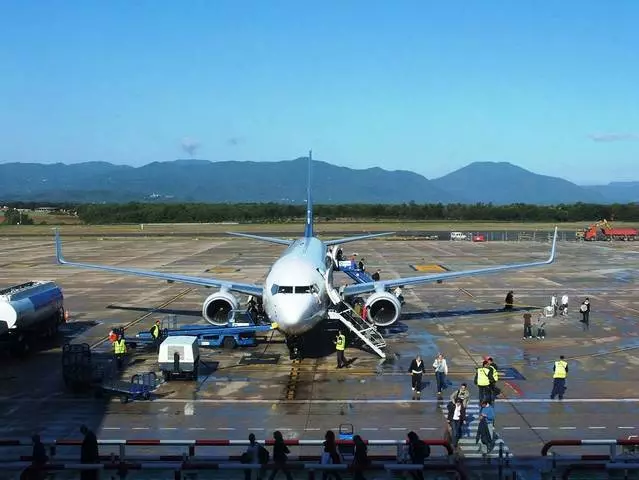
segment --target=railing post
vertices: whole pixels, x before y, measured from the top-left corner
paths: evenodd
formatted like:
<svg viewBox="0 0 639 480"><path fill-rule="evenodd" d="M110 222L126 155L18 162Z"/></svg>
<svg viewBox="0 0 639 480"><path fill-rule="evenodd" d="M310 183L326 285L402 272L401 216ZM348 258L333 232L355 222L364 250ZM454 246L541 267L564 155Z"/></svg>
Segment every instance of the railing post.
<svg viewBox="0 0 639 480"><path fill-rule="evenodd" d="M499 443L499 453L498 472L498 476L499 480L503 480L503 443Z"/></svg>
<svg viewBox="0 0 639 480"><path fill-rule="evenodd" d="M188 446L188 456L190 457L194 457L195 455L195 445L193 444Z"/></svg>
<svg viewBox="0 0 639 480"><path fill-rule="evenodd" d="M123 443L120 443L119 448L119 453L120 461L121 463L125 461L125 455L126 457L125 450L126 445L124 441Z"/></svg>
<svg viewBox="0 0 639 480"><path fill-rule="evenodd" d="M616 442L610 445L610 461L613 462L616 460L616 456L617 446Z"/></svg>

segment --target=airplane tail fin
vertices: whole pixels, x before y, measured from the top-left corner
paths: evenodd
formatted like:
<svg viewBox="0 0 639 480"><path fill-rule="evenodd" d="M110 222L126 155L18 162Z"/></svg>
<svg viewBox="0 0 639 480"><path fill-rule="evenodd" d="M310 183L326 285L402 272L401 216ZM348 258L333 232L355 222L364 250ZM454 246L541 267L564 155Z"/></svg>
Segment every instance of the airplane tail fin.
<svg viewBox="0 0 639 480"><path fill-rule="evenodd" d="M312 151L313 150L309 151L308 164L307 194L307 204L306 219L304 235L305 238L309 238L314 236L313 225L313 207L311 189L311 179L312 157Z"/></svg>

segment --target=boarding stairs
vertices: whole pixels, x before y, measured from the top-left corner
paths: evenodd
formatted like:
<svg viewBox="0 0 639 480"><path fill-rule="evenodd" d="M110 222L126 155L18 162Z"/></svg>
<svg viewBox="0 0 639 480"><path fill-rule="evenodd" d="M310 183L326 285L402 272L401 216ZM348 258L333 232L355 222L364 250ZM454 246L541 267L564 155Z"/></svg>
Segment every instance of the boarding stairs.
<svg viewBox="0 0 639 480"><path fill-rule="evenodd" d="M348 261L341 261L337 263L337 269L344 273L357 283L366 283L373 282L372 277L364 270L360 270L354 262Z"/></svg>
<svg viewBox="0 0 639 480"><path fill-rule="evenodd" d="M325 282L328 295L332 303L334 308L328 308L328 317L333 320L338 320L361 339L364 343L383 359L387 357L382 349L386 347L386 342L382 336L377 330L376 326L360 317L352 308L350 305L344 302L338 291L332 286L327 272L325 276Z"/></svg>
<svg viewBox="0 0 639 480"><path fill-rule="evenodd" d="M370 348L384 360L386 356L383 350L386 346L386 342L382 336L377 330L376 326L366 321L356 314L356 313L347 303L343 302L335 309L329 309L328 312L329 319L338 320L354 333Z"/></svg>

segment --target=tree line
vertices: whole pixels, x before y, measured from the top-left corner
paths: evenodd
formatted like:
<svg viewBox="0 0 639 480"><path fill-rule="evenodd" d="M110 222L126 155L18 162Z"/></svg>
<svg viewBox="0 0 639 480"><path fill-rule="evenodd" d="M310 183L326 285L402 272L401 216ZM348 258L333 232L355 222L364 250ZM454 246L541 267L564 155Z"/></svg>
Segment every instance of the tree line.
<svg viewBox="0 0 639 480"><path fill-rule="evenodd" d="M601 219L629 222L639 221L639 204L621 204L603 205L580 203L566 205L544 206L524 204L499 205L487 204L417 204L413 202L399 205L371 204L319 205L314 206L315 219L319 221L403 220L408 221L442 220L447 221L503 221L526 222L589 222ZM202 223L231 221L244 222L293 222L305 218L305 205L286 205L273 203L245 204L215 204L193 203L159 204L133 202L125 204L94 204L78 205L74 210L82 222L89 224L148 223Z"/></svg>

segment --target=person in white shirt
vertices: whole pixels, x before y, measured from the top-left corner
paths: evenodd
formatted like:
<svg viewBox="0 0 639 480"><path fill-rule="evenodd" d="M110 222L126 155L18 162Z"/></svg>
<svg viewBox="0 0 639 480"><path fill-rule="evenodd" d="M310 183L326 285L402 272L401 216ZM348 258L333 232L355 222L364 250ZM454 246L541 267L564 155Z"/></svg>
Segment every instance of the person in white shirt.
<svg viewBox="0 0 639 480"><path fill-rule="evenodd" d="M466 410L461 399L458 398L455 403L451 402L447 405L448 412L447 419L451 429L452 443L454 447L457 447L459 440L462 435L462 426L465 420Z"/></svg>
<svg viewBox="0 0 639 480"><path fill-rule="evenodd" d="M437 386L437 394L441 395L442 390L446 387L446 376L448 372L447 362L442 353L440 353L435 360L432 365L434 369L436 378Z"/></svg>
<svg viewBox="0 0 639 480"><path fill-rule="evenodd" d="M567 316L568 300L569 300L567 295L565 294L564 294L561 299L561 315L565 316L566 314Z"/></svg>
<svg viewBox="0 0 639 480"><path fill-rule="evenodd" d="M553 308L553 317L555 317L557 316L558 308L558 303L556 294L553 294L551 298L551 305Z"/></svg>

